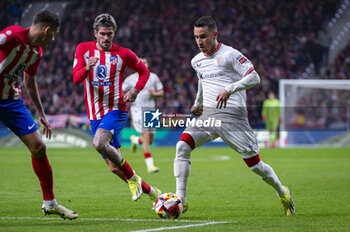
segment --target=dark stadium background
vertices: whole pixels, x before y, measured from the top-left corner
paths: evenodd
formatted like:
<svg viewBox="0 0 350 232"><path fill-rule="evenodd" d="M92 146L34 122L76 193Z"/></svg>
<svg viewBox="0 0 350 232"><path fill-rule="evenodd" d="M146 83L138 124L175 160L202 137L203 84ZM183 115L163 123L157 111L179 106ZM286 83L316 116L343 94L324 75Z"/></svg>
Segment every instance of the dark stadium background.
<svg viewBox="0 0 350 232"><path fill-rule="evenodd" d="M165 88L165 97L157 100L157 107L171 113L188 113L196 94L197 78L190 65L191 58L199 52L193 37L193 23L199 16L210 15L217 21L219 30L219 41L234 47L243 52L253 63L261 78L261 84L247 91L247 101L250 123L254 129L264 128L261 113L262 103L266 98L268 91L272 90L278 95L278 84L280 79L349 79L350 65L350 43L328 62L322 59L325 50L320 43L320 33L323 28L329 29L331 24L344 5L348 6L349 2L336 0L311 1L299 0L295 1L287 0L248 1L238 0L185 0L174 1L166 0L134 1L122 0L116 1L96 0L82 1L48 1L52 3L61 3L67 5L61 16L62 20L60 32L55 41L46 49L38 72L37 79L41 97L46 114L51 115L74 115L84 119L86 114L83 92L83 85L77 86L72 82L72 66L75 47L79 42L94 40L92 26L94 18L99 14L105 12L110 13L116 18L118 29L114 42L132 50L139 56L149 58L151 62L150 70L158 74ZM29 5L35 1L3 0L0 4L0 28L4 29L7 25L18 24L26 13ZM34 108L24 90L23 99L34 117L36 113ZM322 115L327 118L321 128L326 128L328 124L337 119L330 115ZM65 126L84 126L86 119L75 123L69 120ZM341 105L349 106L349 95L342 96ZM303 99L306 106L311 104L318 105L321 101ZM330 99L328 105L336 104L330 96L322 96ZM338 35L331 35L334 41ZM127 70L127 75L133 70Z"/></svg>

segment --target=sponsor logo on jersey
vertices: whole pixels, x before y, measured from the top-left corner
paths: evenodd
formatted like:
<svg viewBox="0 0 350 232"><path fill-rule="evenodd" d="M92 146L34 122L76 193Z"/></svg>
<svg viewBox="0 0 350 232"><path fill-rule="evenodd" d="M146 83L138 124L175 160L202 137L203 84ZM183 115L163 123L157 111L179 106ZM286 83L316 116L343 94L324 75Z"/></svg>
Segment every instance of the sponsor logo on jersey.
<svg viewBox="0 0 350 232"><path fill-rule="evenodd" d="M118 56L112 56L111 55L110 60L111 65L116 65L118 62Z"/></svg>
<svg viewBox="0 0 350 232"><path fill-rule="evenodd" d="M18 77L23 73L26 68L27 68L28 64L24 63L23 63L19 65L18 66L15 71L11 74L4 73L3 76L8 79L14 81L18 81Z"/></svg>
<svg viewBox="0 0 350 232"><path fill-rule="evenodd" d="M97 86L112 86L113 84L113 82L109 81L106 82L94 81L89 82L92 84L90 85Z"/></svg>
<svg viewBox="0 0 350 232"><path fill-rule="evenodd" d="M209 79L218 77L223 76L226 74L222 71L219 72L213 73L204 74L200 72L198 72L198 75L200 79Z"/></svg>
<svg viewBox="0 0 350 232"><path fill-rule="evenodd" d="M100 80L104 80L106 78L107 74L107 69L105 65L98 65L97 68L97 78Z"/></svg>

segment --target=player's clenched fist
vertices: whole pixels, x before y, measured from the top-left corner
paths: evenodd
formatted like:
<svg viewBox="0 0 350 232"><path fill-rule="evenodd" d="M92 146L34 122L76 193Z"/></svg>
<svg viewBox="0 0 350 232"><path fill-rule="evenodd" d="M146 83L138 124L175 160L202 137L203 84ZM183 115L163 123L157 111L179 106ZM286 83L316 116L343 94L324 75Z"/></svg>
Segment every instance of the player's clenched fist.
<svg viewBox="0 0 350 232"><path fill-rule="evenodd" d="M86 70L89 71L96 65L99 59L100 58L94 57L90 57L88 60L88 61L87 65Z"/></svg>

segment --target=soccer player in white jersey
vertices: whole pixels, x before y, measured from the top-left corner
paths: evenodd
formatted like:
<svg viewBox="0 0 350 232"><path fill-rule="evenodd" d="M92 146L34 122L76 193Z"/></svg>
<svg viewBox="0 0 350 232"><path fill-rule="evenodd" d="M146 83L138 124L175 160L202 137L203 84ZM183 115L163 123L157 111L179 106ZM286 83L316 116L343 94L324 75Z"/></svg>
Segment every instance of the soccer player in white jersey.
<svg viewBox="0 0 350 232"><path fill-rule="evenodd" d="M155 110L155 97L161 97L164 95L163 86L158 76L154 73L150 71L150 77L143 90L139 94L136 100L131 105L130 109L133 126L137 132L142 136L139 136L132 135L130 138L131 143L132 151L135 152L137 148L137 144L142 144L142 148L144 155L146 165L149 173L154 173L159 171L159 168L154 165L154 161L151 153L150 146L153 142L155 133L155 128L143 128L143 110ZM124 80L122 88L124 93L128 91L136 84L139 77L138 73L133 73ZM140 58L147 68L148 68L148 62L146 58Z"/></svg>
<svg viewBox="0 0 350 232"><path fill-rule="evenodd" d="M201 52L192 59L191 64L196 72L199 79L197 96L191 111L193 115L200 116L197 120L213 118L221 121L221 127L209 127L207 128L196 126L187 127L176 146L176 156L174 162L174 174L176 178L176 194L183 200L185 212L188 208L188 203L186 198L187 184L191 166L190 157L192 150L219 137L229 145L232 149L241 154L248 167L276 190L284 209L286 215L294 215L294 205L288 188L282 185L280 181L271 167L260 159L257 141L248 121L246 105L246 90L260 83L260 79L251 62L239 51L231 47L218 42L217 38L218 34L216 23L211 17L207 16L198 19L194 25L194 34L195 40Z"/></svg>
<svg viewBox="0 0 350 232"><path fill-rule="evenodd" d="M73 80L77 85L84 81L86 108L94 136L93 141L93 146L102 156L112 172L120 177L129 184L130 190L132 194L132 200L135 201L139 199L143 193L148 194L152 202L155 202L160 192L157 188L150 186L137 175L131 167L121 155L119 148L121 146L118 136L120 132L127 122L126 102L134 102L138 94L144 87L149 78L150 72L131 50L119 46L113 43L113 39L117 28L116 22L112 16L108 14L100 14L95 19L93 27L96 40L94 41L79 43L76 49L73 67ZM122 84L124 72L126 67L130 67L139 74L139 78L136 84L124 95L122 91Z"/></svg>
<svg viewBox="0 0 350 232"><path fill-rule="evenodd" d="M39 114L40 121L44 128L43 132L47 138L51 138L51 127L44 112L37 87L35 76L43 54L43 50L55 37L59 30L60 22L59 17L51 11L43 10L35 14L32 26L28 28L23 28L19 26L9 26L0 32L0 120L12 131L16 134L27 147L31 153L32 165L40 183L44 200L42 210L45 215L50 214L56 214L66 219L74 219L78 217L77 213L58 204L55 198L53 190L53 179L51 166L48 160L46 152L46 146L42 138L37 126L21 98L20 77L23 73L23 84L30 98Z"/></svg>

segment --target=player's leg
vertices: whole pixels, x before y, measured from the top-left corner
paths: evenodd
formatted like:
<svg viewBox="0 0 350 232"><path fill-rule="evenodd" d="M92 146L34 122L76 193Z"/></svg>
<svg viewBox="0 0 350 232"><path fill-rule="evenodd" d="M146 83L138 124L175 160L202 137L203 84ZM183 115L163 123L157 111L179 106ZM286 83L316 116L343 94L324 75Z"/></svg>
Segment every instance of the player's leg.
<svg viewBox="0 0 350 232"><path fill-rule="evenodd" d="M0 101L0 120L2 120L10 130L14 132L27 147L31 153L33 169L39 180L42 191L44 203L42 207L44 214L57 214L64 218L73 219L78 217L77 213L58 204L55 198L53 190L53 179L52 170L46 154L46 146L36 125L29 112L25 106L22 99L18 100Z"/></svg>
<svg viewBox="0 0 350 232"><path fill-rule="evenodd" d="M142 112L141 108L133 107L131 107L130 110L132 121L132 125L136 131L140 134L143 132L142 127ZM131 150L132 152L136 152L138 143L139 144L142 144L142 141L140 136L132 135L130 137L131 146Z"/></svg>
<svg viewBox="0 0 350 232"><path fill-rule="evenodd" d="M145 131L141 133L142 148L144 155L146 165L149 173L154 173L159 171L159 168L154 166L154 160L151 153L150 146L152 140L153 143L153 140L154 134L149 131Z"/></svg>
<svg viewBox="0 0 350 232"><path fill-rule="evenodd" d="M128 182L132 196L132 200L135 201L139 199L143 193L142 188L142 180L140 176L136 175L134 171L125 159L121 155L120 150L115 147L120 147L120 142L118 136L120 132L125 125L127 121L127 111L115 110L108 113L100 120L92 120L91 124L94 135L93 141L93 145L96 150L107 158L121 170L125 177Z"/></svg>
<svg viewBox="0 0 350 232"><path fill-rule="evenodd" d="M135 201L141 197L142 193L142 189L141 185L143 180L137 175L136 175L134 171L125 159L123 159L121 155L120 150L109 144L112 139L113 135L110 130L107 130L102 128L98 128L94 136L93 143L94 148L101 154L102 154L106 157L121 170L124 174L128 182L132 196L132 200Z"/></svg>
<svg viewBox="0 0 350 232"><path fill-rule="evenodd" d="M141 185L143 192L149 196L153 207L153 203L157 200L158 196L161 195L161 191L157 188L153 186L148 185L143 179ZM127 183L126 177L125 176L118 166L111 162L108 158L104 158L104 159L106 163L110 168L111 172L117 175L124 181Z"/></svg>
<svg viewBox="0 0 350 232"><path fill-rule="evenodd" d="M191 130L185 130L181 136L179 141L176 146L176 156L174 162L174 175L176 178L176 195L181 198L184 204L184 212L188 210L188 205L186 196L187 192L187 186L189 174L190 174L191 166L190 158L192 150L199 146L216 138L208 133L204 131L195 128L191 128Z"/></svg>
<svg viewBox="0 0 350 232"><path fill-rule="evenodd" d="M279 179L274 171L271 166L265 163L260 159L258 145L256 138L249 124L245 123L235 123L237 124L226 125L220 130L219 134L222 139L232 148L242 155L242 157L249 168L255 173L260 176L263 181L273 187L276 191L279 197L282 198L288 193L289 198L290 196L287 188L282 185ZM290 197L290 214L294 214L294 205Z"/></svg>
<svg viewBox="0 0 350 232"><path fill-rule="evenodd" d="M126 177L124 175L120 170L117 165L116 165L109 160L108 158L104 157L104 159L106 163L109 167L111 172L120 177L123 181L127 183Z"/></svg>

